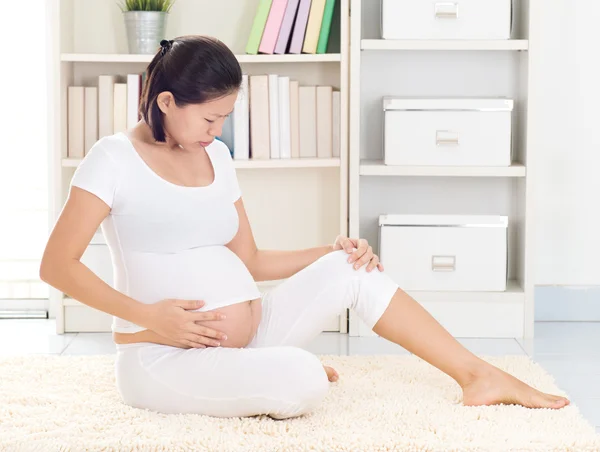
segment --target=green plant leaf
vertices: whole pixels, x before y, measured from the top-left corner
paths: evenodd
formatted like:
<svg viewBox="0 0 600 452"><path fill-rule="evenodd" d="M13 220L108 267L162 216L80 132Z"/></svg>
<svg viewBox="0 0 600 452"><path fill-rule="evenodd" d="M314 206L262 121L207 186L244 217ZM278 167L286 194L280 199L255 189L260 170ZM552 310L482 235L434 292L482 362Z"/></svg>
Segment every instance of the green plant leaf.
<svg viewBox="0 0 600 452"><path fill-rule="evenodd" d="M147 11L170 12L171 9L176 0L121 0L120 7L123 12L130 11Z"/></svg>

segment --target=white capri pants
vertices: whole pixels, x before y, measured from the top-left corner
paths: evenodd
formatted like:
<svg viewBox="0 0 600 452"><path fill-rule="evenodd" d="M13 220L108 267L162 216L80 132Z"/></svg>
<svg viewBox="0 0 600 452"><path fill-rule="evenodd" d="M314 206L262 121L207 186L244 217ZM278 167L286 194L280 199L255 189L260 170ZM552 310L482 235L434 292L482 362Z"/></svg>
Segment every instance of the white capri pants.
<svg viewBox="0 0 600 452"><path fill-rule="evenodd" d="M356 271L347 260L350 255L341 249L326 255L263 295L262 302L262 318L256 335L246 348L211 347L204 349L187 349L150 343L118 344L115 368L117 388L126 405L164 413L192 413L220 417L241 417L264 415L277 419L283 419L302 415L313 410L322 402L328 391L329 382L320 360L314 355L300 347L306 346L324 329L327 322L350 307L372 329L387 308L398 287L387 275L377 269L366 273L366 265Z"/></svg>

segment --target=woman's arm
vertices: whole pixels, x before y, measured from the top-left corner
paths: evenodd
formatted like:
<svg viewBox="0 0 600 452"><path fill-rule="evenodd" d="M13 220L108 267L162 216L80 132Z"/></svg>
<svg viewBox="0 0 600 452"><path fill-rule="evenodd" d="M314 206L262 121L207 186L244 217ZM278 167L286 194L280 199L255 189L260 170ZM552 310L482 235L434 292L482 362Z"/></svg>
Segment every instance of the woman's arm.
<svg viewBox="0 0 600 452"><path fill-rule="evenodd" d="M250 262L250 269L255 281L267 281L288 278L314 262L321 257L332 251L332 246L323 246L299 250L284 251L276 250L258 250Z"/></svg>
<svg viewBox="0 0 600 452"><path fill-rule="evenodd" d="M104 202L94 195L77 187L72 187L69 197L51 234L43 254L40 269L40 278L45 282L87 305L104 312L124 319L140 325L144 325L144 309L146 305L126 296L108 285L80 261L80 259L94 234L103 220L109 214L110 208Z"/></svg>
<svg viewBox="0 0 600 452"><path fill-rule="evenodd" d="M289 251L269 250L258 250L255 241L243 203L242 197L234 203L239 217L239 228L235 238L226 246L239 256L257 282L282 279L288 278L314 262L321 257L333 251L333 245L324 246L300 250Z"/></svg>

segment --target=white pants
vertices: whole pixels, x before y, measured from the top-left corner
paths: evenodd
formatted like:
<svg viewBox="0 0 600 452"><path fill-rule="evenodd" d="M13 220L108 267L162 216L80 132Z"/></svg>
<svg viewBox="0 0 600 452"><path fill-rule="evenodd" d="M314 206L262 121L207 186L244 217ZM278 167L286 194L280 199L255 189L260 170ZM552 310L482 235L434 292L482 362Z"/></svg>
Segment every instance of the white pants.
<svg viewBox="0 0 600 452"><path fill-rule="evenodd" d="M226 348L186 349L150 343L141 343L118 345L115 370L118 390L125 404L164 413L193 413L219 417L244 417L264 414L279 419L297 416L310 412L320 404L328 392L329 382L320 360L314 355L301 348L311 342L325 327L328 322L350 307L371 329L383 314L398 287L387 275L376 269L367 274L365 265L357 271L347 260L349 256L345 251L336 251L326 255L271 290L265 293L262 299L262 319L256 335L247 348Z"/></svg>

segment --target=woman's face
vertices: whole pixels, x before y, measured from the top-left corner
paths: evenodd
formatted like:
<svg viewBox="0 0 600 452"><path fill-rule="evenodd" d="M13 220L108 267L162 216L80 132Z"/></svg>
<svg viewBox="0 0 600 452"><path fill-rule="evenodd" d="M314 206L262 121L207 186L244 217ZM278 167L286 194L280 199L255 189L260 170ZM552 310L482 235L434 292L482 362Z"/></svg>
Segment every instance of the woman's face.
<svg viewBox="0 0 600 452"><path fill-rule="evenodd" d="M198 144L204 147L208 146L216 137L221 135L223 125L226 119L232 112L238 95L237 91L223 97L201 104L192 104L181 107L176 106L171 93L161 93L158 98L159 106L164 114L164 124L167 136L172 138L176 143L184 147L193 147Z"/></svg>

